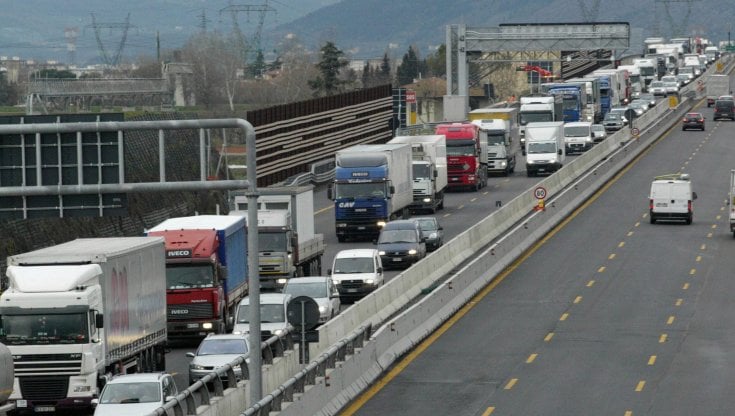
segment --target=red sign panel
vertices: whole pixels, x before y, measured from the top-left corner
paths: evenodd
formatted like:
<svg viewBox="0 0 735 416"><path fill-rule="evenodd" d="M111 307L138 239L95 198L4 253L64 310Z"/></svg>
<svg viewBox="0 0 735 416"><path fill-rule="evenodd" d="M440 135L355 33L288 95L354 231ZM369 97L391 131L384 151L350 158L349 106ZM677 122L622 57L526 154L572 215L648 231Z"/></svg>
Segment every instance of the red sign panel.
<svg viewBox="0 0 735 416"><path fill-rule="evenodd" d="M416 92L414 91L407 90L405 93L405 97L406 103L416 103Z"/></svg>

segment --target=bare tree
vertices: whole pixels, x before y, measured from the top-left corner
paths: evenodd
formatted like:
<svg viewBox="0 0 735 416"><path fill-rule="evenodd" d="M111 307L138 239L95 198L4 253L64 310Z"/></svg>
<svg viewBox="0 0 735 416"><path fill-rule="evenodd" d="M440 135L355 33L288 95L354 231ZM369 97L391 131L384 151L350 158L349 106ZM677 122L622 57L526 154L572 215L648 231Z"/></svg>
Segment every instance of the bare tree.
<svg viewBox="0 0 735 416"><path fill-rule="evenodd" d="M184 62L192 63L194 80L193 84L197 100L208 107L227 101L230 111L234 111L234 104L238 81L238 71L242 71L243 65L242 54L233 38L226 38L217 33L203 32L192 37L183 49L182 54Z"/></svg>

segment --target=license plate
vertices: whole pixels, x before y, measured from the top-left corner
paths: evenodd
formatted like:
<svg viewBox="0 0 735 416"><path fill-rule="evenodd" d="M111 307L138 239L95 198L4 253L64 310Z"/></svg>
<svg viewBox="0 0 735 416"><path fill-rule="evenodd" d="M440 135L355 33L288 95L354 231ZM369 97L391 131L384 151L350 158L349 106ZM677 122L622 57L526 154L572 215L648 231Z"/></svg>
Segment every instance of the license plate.
<svg viewBox="0 0 735 416"><path fill-rule="evenodd" d="M458 178L451 178L452 181L457 181L460 179Z"/></svg>
<svg viewBox="0 0 735 416"><path fill-rule="evenodd" d="M16 407L21 408L27 408L28 406L27 400L17 400L16 403Z"/></svg>
<svg viewBox="0 0 735 416"><path fill-rule="evenodd" d="M195 329L199 328L199 324L197 323L189 323L188 325L187 323L187 328L191 329Z"/></svg>
<svg viewBox="0 0 735 416"><path fill-rule="evenodd" d="M540 172L544 172L545 170L545 168L539 168L538 171Z"/></svg>
<svg viewBox="0 0 735 416"><path fill-rule="evenodd" d="M43 413L50 412L55 412L55 407L53 406L35 406L34 409L35 412L45 412Z"/></svg>
<svg viewBox="0 0 735 416"><path fill-rule="evenodd" d="M395 262L400 262L403 260L400 258L393 258L392 261Z"/></svg>
<svg viewBox="0 0 735 416"><path fill-rule="evenodd" d="M359 230L364 230L367 228L363 226L360 226L356 228Z"/></svg>
<svg viewBox="0 0 735 416"><path fill-rule="evenodd" d="M346 289L346 292L349 293L356 293L357 291L357 289Z"/></svg>
<svg viewBox="0 0 735 416"><path fill-rule="evenodd" d="M656 206L659 207L666 207L669 205L666 203L656 203Z"/></svg>

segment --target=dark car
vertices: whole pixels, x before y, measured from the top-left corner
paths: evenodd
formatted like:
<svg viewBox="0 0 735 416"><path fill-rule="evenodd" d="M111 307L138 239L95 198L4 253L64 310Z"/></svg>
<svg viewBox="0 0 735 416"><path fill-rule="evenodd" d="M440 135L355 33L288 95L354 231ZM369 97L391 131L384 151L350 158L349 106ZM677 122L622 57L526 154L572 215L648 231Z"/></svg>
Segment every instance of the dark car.
<svg viewBox="0 0 735 416"><path fill-rule="evenodd" d="M700 113L695 113L691 112L693 113L688 113L683 117L682 122L682 130L692 129L696 129L704 131L705 129L705 123L704 116Z"/></svg>
<svg viewBox="0 0 735 416"><path fill-rule="evenodd" d="M384 268L406 268L424 258L426 254L426 248L425 239L422 235L418 223L413 220L396 220L387 223L381 231L377 243L377 248Z"/></svg>
<svg viewBox="0 0 735 416"><path fill-rule="evenodd" d="M728 100L719 100L719 99L715 101L714 109L713 120L716 120L725 118L731 120L735 120L735 102Z"/></svg>
<svg viewBox="0 0 735 416"><path fill-rule="evenodd" d="M443 227L439 224L437 219L433 217L418 217L412 219L419 224L423 237L427 240L425 242L427 251L433 251L443 245Z"/></svg>

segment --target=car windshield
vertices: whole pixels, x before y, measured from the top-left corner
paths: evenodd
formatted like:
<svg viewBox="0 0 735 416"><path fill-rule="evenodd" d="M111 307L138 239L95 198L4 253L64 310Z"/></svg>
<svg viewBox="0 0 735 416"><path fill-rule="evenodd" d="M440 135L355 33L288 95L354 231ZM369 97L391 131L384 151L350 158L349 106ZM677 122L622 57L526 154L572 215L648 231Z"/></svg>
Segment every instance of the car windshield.
<svg viewBox="0 0 735 416"><path fill-rule="evenodd" d="M418 223L421 230L424 231L434 231L438 229L437 224L435 219L431 218L427 218L425 219L416 219L417 223Z"/></svg>
<svg viewBox="0 0 735 416"><path fill-rule="evenodd" d="M159 383L155 382L141 382L131 383L108 383L105 387L99 400L100 404L121 404L144 403L161 402L161 388Z"/></svg>
<svg viewBox="0 0 735 416"><path fill-rule="evenodd" d="M567 137L586 137L590 136L590 128L585 126L568 126L564 128L564 135Z"/></svg>
<svg viewBox="0 0 735 416"><path fill-rule="evenodd" d="M261 304L260 309L261 323L272 323L285 322L284 308L283 304ZM237 323L249 323L249 304L241 305L240 304L237 315Z"/></svg>
<svg viewBox="0 0 735 416"><path fill-rule="evenodd" d="M290 294L294 297L301 296L307 296L313 298L323 298L328 297L326 281L316 282L299 282L298 279L291 279L286 285L283 290L283 293Z"/></svg>
<svg viewBox="0 0 735 416"><path fill-rule="evenodd" d="M370 273L374 272L374 260L370 257L354 257L350 258L340 258L335 260L333 274L342 274L365 273Z"/></svg>
<svg viewBox="0 0 735 416"><path fill-rule="evenodd" d="M663 82L659 81L655 81L651 83L650 86L655 88L656 87L664 87L664 86Z"/></svg>
<svg viewBox="0 0 735 416"><path fill-rule="evenodd" d="M284 252L288 251L287 244L287 234L284 232L277 233L267 232L258 232L258 246L259 252Z"/></svg>
<svg viewBox="0 0 735 416"><path fill-rule="evenodd" d="M244 354L248 352L247 341L244 339L204 339L201 343L196 354L198 356L227 354Z"/></svg>
<svg viewBox="0 0 735 416"><path fill-rule="evenodd" d="M616 121L621 120L621 115L616 113L610 112L605 116L605 120L610 121Z"/></svg>
<svg viewBox="0 0 735 416"><path fill-rule="evenodd" d="M417 242L416 232L412 230L385 230L380 233L378 244L405 243L413 243Z"/></svg>

